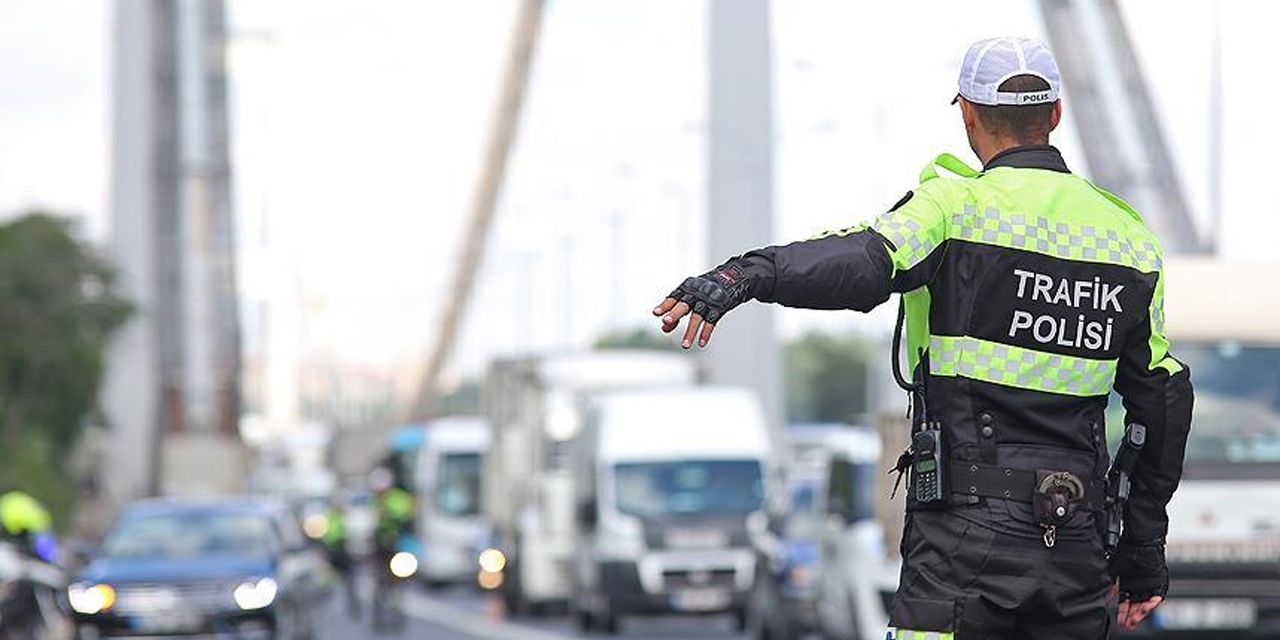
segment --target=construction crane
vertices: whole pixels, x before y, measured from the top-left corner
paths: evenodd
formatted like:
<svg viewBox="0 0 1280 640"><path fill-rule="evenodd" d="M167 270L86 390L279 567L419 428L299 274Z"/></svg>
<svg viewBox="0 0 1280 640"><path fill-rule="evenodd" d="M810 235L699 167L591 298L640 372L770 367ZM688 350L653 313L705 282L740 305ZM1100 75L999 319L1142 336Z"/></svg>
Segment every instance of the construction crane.
<svg viewBox="0 0 1280 640"><path fill-rule="evenodd" d="M442 315L409 411L408 420L428 417L440 373L450 354L461 322L471 298L477 273L482 263L485 247L505 173L508 156L517 130L521 109L527 90L534 51L540 28L544 0L521 0L511 41L494 120L479 179L472 197L469 215L462 240L462 247L451 285L444 289Z"/></svg>
<svg viewBox="0 0 1280 640"><path fill-rule="evenodd" d="M1187 205L1140 66L1116 0L1039 0L1039 7L1072 101L1072 109L1092 176L1099 185L1126 198L1144 215L1145 222L1162 238L1167 251L1179 253L1209 253L1211 244L1199 233Z"/></svg>

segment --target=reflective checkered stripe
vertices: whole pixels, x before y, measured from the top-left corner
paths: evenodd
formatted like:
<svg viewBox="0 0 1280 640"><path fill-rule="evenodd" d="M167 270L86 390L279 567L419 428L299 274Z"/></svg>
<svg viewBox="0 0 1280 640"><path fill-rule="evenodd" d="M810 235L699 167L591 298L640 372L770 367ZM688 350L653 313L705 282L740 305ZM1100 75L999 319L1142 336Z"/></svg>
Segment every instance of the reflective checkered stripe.
<svg viewBox="0 0 1280 640"><path fill-rule="evenodd" d="M896 267L901 270L908 269L922 261L943 241L944 237L940 229L929 229L918 219L910 215L908 206L898 210L889 212L877 218L872 227L894 244L893 261Z"/></svg>
<svg viewBox="0 0 1280 640"><path fill-rule="evenodd" d="M1164 276L1162 272L1158 278L1149 308L1151 327L1149 339L1149 345L1151 356L1150 369L1164 368L1170 375L1176 374L1183 369L1182 364L1175 359L1169 356L1169 343L1164 333L1165 318L1164 307Z"/></svg>
<svg viewBox="0 0 1280 640"><path fill-rule="evenodd" d="M1015 387L1057 394L1079 396L1093 396L1106 395L1112 387L1117 364L1116 360L1096 360L1049 353L968 337L936 336L930 336L929 360L930 372L937 376L961 377Z"/></svg>
<svg viewBox="0 0 1280 640"><path fill-rule="evenodd" d="M845 237L865 230L869 228L869 223L863 222L846 228L824 231L811 237L810 240L820 239L830 237Z"/></svg>
<svg viewBox="0 0 1280 640"><path fill-rule="evenodd" d="M922 631L902 629L891 630L888 637L894 640L954 640L954 632Z"/></svg>
<svg viewBox="0 0 1280 640"><path fill-rule="evenodd" d="M1032 251L1064 259L1108 263L1128 266L1146 273L1159 271L1162 265L1159 248L1152 238L1122 236L1115 228L1101 228L1092 225L1053 221L1041 216L1018 213L1005 213L991 206L985 207L980 213L974 203L965 204L963 213L952 214L952 236L963 240Z"/></svg>

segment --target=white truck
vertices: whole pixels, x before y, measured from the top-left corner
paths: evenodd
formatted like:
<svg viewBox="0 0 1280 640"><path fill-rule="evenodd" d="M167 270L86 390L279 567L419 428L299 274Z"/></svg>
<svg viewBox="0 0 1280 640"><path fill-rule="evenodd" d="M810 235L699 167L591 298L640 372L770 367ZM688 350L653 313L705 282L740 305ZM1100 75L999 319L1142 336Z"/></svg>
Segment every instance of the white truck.
<svg viewBox="0 0 1280 640"><path fill-rule="evenodd" d="M594 405L578 442L575 469L577 536L573 613L581 629L616 633L622 615L669 613L735 613L741 626L745 607L755 574L755 558L748 538L748 520L760 510L780 477L765 416L756 397L742 388L701 387L685 389L620 392L601 396Z"/></svg>
<svg viewBox="0 0 1280 640"><path fill-rule="evenodd" d="M488 528L481 515L482 460L489 443L489 431L487 423L479 417L459 416L436 419L425 423L423 441L418 450L416 464L417 530L422 546L422 560L419 574L429 587L433 587L476 580L478 554L487 540Z"/></svg>
<svg viewBox="0 0 1280 640"><path fill-rule="evenodd" d="M1193 425L1188 443L1181 485L1168 507L1170 522L1167 551L1171 582L1168 598L1135 635L1220 638L1280 637L1280 298L1274 294L1280 278L1280 263L1228 263L1204 259L1171 259L1165 268L1167 330L1173 355L1191 367L1196 396ZM1110 433L1118 433L1123 410L1115 406L1108 420Z"/></svg>
<svg viewBox="0 0 1280 640"><path fill-rule="evenodd" d="M489 561L485 571L498 568L498 577L487 576L489 585L498 588L510 612L539 614L550 605L567 603L572 592L571 563L574 553L574 493L571 460L571 446L583 422L585 409L595 395L611 390L632 388L690 386L699 377L695 360L670 351L604 350L561 355L502 360L491 365L484 391L484 414L492 429L490 446L484 461L483 512L492 528L490 559L501 553L502 562Z"/></svg>

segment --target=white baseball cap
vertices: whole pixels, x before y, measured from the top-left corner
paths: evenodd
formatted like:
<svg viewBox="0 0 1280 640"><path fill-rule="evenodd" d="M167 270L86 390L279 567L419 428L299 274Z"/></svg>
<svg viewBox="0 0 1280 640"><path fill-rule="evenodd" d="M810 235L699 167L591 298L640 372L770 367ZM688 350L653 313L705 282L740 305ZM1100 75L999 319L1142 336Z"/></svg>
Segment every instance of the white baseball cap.
<svg viewBox="0 0 1280 640"><path fill-rule="evenodd" d="M1021 37L1001 37L982 40L972 45L964 57L959 76L959 95L976 104L992 106L1001 105L1030 105L1051 103L1058 99L1061 82L1058 66L1052 52L1039 40ZM997 88L1008 79L1019 75L1031 75L1045 80L1050 87L1046 90L1027 92L1001 92Z"/></svg>

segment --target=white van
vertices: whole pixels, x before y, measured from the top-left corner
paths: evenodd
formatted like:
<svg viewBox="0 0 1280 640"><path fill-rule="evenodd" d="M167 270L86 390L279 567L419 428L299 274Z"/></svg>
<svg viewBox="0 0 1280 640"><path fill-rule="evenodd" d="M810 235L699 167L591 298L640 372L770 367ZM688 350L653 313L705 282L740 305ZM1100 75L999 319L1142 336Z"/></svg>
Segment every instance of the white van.
<svg viewBox="0 0 1280 640"><path fill-rule="evenodd" d="M741 626L745 604L754 576L754 557L748 539L748 517L760 510L778 475L768 429L759 401L745 389L699 387L686 389L620 392L597 398L580 439L575 467L576 509L578 539L572 608L579 627L614 633L621 615L672 613L736 613Z"/></svg>
<svg viewBox="0 0 1280 640"><path fill-rule="evenodd" d="M494 362L489 369L484 392L485 415L493 430L491 446L485 458L483 511L491 526L494 551L502 561L491 564L498 573L485 579L501 594L509 613L539 615L567 602L572 594L576 548L573 452L589 406L596 396L625 389L688 386L697 381L697 361L681 353L620 349L528 357Z"/></svg>
<svg viewBox="0 0 1280 640"><path fill-rule="evenodd" d="M481 515L481 491L483 455L489 444L489 428L483 419L472 417L447 417L426 423L417 461L417 529L422 545L420 577L430 586L441 586L452 583L475 581L478 572L477 555L488 535L488 527Z"/></svg>

